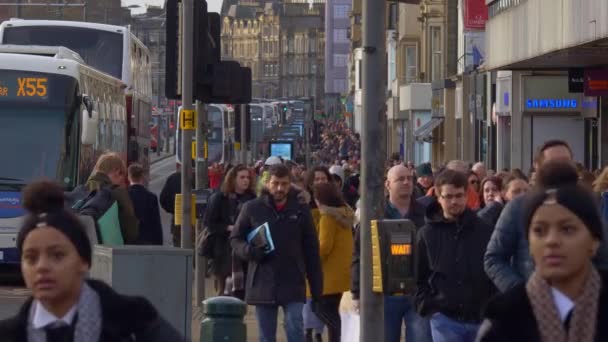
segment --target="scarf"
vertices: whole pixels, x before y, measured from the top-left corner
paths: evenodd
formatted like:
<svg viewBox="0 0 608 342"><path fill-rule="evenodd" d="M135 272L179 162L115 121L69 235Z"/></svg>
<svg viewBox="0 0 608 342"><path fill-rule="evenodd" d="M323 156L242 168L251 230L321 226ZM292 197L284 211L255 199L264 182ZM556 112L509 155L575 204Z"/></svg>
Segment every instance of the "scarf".
<svg viewBox="0 0 608 342"><path fill-rule="evenodd" d="M599 295L600 295L601 279L595 268L592 268L589 277L586 282L582 294L574 302L575 304L570 322L570 329L566 331L560 318L557 307L554 303L550 285L535 271L531 276L526 285L526 289L537 323L542 342L593 342L595 337L596 329Z"/></svg>
<svg viewBox="0 0 608 342"><path fill-rule="evenodd" d="M100 299L97 293L84 282L77 306L76 318L74 333L74 342L95 342L99 340L102 328L102 316ZM27 342L47 342L46 333L44 328L36 329L32 325L36 304L35 300L30 307L27 331Z"/></svg>

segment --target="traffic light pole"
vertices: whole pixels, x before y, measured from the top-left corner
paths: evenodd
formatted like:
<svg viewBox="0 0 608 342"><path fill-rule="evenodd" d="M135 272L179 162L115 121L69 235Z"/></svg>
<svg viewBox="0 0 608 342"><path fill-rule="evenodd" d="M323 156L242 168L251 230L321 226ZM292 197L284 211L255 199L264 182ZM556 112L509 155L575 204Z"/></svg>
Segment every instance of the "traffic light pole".
<svg viewBox="0 0 608 342"><path fill-rule="evenodd" d="M183 57L182 80L182 106L184 112L194 110L193 105L193 75L194 71L193 64L193 47L191 43L194 38L194 0L182 0L183 35L182 44ZM192 249L193 244L191 236L192 229L191 222L191 210L193 209L191 204L192 166L191 160L192 144L192 129L184 129L182 132L182 154L181 158L182 162L181 183L182 205L181 248ZM181 114L182 120L184 120L184 113Z"/></svg>
<svg viewBox="0 0 608 342"><path fill-rule="evenodd" d="M247 146L246 127L247 127L246 123L247 117L246 108L246 104L241 104L240 107L240 114L241 118L240 120L241 124L240 127L241 133L240 131L241 143L241 163L245 165L247 165Z"/></svg>
<svg viewBox="0 0 608 342"><path fill-rule="evenodd" d="M363 38L363 86L362 109L363 117L361 137L362 161L361 188L366 190L361 192L361 235L360 248L361 252L360 279L360 305L361 321L360 342L384 341L384 324L383 295L372 292L372 261L371 220L383 217L384 195L383 183L386 148L383 134L385 122L386 73L378 72L385 69L386 57L385 16L380 14L385 13L386 0L363 0L362 6Z"/></svg>
<svg viewBox="0 0 608 342"><path fill-rule="evenodd" d="M207 138L207 128L205 124L207 116L207 106L196 100L197 123L196 134L196 190L208 189L208 178L207 159L204 153L205 145ZM205 278L207 266L207 262L206 258L202 257L198 249L199 245L197 243L195 247L196 252L195 259L195 302L198 306L202 306L202 301L206 298ZM203 226L202 219L197 220L197 238L202 232Z"/></svg>

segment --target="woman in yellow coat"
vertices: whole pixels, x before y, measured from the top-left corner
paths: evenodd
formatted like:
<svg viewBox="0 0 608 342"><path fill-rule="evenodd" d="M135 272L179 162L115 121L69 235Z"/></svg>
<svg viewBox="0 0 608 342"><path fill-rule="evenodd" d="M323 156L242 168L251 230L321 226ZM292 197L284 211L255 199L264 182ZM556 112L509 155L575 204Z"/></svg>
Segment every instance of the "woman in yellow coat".
<svg viewBox="0 0 608 342"><path fill-rule="evenodd" d="M350 268L353 246L352 226L354 214L343 199L340 192L334 184L329 183L314 185L314 196L320 215L318 227L319 232L320 252L323 274L323 295L319 301L313 305L313 312L328 326L329 342L339 342L341 333L341 323L339 311L339 307L343 292L350 291Z"/></svg>

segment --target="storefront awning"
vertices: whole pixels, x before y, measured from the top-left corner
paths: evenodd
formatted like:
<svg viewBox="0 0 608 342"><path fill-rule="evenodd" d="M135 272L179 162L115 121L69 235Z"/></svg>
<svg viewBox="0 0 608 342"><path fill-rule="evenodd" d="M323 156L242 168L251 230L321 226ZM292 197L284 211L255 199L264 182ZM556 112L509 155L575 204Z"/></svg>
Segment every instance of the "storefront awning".
<svg viewBox="0 0 608 342"><path fill-rule="evenodd" d="M422 141L428 139L432 134L433 130L437 127L442 123L444 119L435 117L428 122L423 125L414 131L414 135L417 140Z"/></svg>

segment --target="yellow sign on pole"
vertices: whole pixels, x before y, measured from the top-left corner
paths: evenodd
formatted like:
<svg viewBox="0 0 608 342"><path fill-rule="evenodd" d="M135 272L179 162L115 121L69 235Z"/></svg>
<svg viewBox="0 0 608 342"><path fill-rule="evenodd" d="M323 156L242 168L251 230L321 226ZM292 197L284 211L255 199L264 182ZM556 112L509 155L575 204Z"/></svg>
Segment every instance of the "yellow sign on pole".
<svg viewBox="0 0 608 342"><path fill-rule="evenodd" d="M197 156L197 145L196 141L193 141L192 144L192 159L195 160L196 160ZM203 158L206 159L208 158L208 145L207 141L204 142L203 151Z"/></svg>
<svg viewBox="0 0 608 342"><path fill-rule="evenodd" d="M241 143L239 142L235 142L234 145L235 150L240 151L241 149Z"/></svg>
<svg viewBox="0 0 608 342"><path fill-rule="evenodd" d="M182 200L182 194L176 194L175 199L175 203L174 223L177 227L182 225L182 215L183 211ZM193 193L191 196L191 223L194 227L196 223L196 197Z"/></svg>
<svg viewBox="0 0 608 342"><path fill-rule="evenodd" d="M182 110L180 114L180 129L185 130L192 130L196 129L196 111L194 110Z"/></svg>

